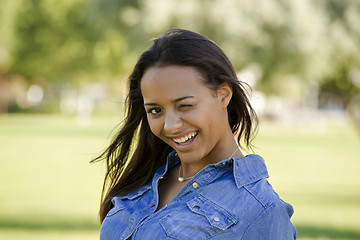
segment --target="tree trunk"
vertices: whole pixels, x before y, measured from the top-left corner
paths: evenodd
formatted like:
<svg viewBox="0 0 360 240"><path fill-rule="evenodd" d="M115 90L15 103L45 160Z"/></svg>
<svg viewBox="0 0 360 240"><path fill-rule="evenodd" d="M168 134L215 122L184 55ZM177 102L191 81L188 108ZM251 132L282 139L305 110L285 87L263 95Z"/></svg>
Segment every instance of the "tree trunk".
<svg viewBox="0 0 360 240"><path fill-rule="evenodd" d="M353 99L346 105L346 110L358 131L359 135L360 133L360 102L358 102Z"/></svg>
<svg viewBox="0 0 360 240"><path fill-rule="evenodd" d="M4 114L8 113L8 106L9 90L9 86L7 76L1 75L0 76L0 114Z"/></svg>

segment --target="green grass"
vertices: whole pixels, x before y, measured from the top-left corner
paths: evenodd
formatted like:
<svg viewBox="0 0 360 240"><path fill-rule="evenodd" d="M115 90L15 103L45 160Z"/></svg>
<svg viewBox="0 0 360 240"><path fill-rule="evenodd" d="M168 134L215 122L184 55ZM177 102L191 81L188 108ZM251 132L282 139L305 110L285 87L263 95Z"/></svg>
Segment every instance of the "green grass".
<svg viewBox="0 0 360 240"><path fill-rule="evenodd" d="M87 237L82 239L92 239L87 236L92 234L94 239L98 239L98 231L99 227L97 213L104 168L103 164L92 164L88 162L103 150L109 138L109 134L116 124L115 119L94 119L90 127L81 127L76 118L60 116L34 115L9 115L0 117L0 183L0 240L10 236L12 231L17 234L7 239L13 239L22 232L28 232L27 239L40 239L43 234L45 239L54 232L61 232L65 234L70 231L71 234L85 233ZM62 234L57 238L52 237L47 239L63 239Z"/></svg>
<svg viewBox="0 0 360 240"><path fill-rule="evenodd" d="M296 126L289 127L280 125L264 124L255 144L259 147L256 151L264 157L269 168L270 176L269 180L284 200L289 202L295 207L295 213L292 219L298 230L299 239L360 239L360 177L359 173L360 167L360 140L358 132L349 123L345 122L319 123L314 125Z"/></svg>
<svg viewBox="0 0 360 240"><path fill-rule="evenodd" d="M93 119L90 126L82 127L75 118L57 115L16 114L0 117L0 239L98 239L99 227L97 214L104 168L102 163L89 164L89 160L97 156L105 147L109 140L109 135L119 121L113 117L98 117ZM270 182L285 201L291 203L296 210L292 219L298 230L299 239L351 239L360 239L360 160L360 136L347 121L324 124L289 126L267 122L262 124L255 142L255 152L263 156L266 161L270 175Z"/></svg>

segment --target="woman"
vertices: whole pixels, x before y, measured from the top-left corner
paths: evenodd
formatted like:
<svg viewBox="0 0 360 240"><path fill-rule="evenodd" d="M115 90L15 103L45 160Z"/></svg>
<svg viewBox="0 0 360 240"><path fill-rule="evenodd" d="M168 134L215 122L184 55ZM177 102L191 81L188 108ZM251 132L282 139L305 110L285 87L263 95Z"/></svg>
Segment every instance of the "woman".
<svg viewBox="0 0 360 240"><path fill-rule="evenodd" d="M243 156L238 146L250 146L256 120L256 116L230 61L217 45L202 35L186 30L174 29L155 39L153 45L141 55L129 79L129 87L126 117L120 131L107 149L99 158L105 158L107 163L107 171L104 184L100 215L102 224L100 234L100 239L177 239L181 240L194 239L296 239L296 231L290 220L293 210L291 206L280 199L266 179L268 175L263 159L257 155Z"/></svg>

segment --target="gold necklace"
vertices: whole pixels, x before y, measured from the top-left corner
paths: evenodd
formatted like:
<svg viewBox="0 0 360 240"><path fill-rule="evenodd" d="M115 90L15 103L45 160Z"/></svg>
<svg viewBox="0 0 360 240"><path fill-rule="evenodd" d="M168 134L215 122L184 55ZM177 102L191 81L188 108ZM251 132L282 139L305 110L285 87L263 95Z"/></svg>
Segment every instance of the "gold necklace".
<svg viewBox="0 0 360 240"><path fill-rule="evenodd" d="M181 168L182 164L181 166L180 164L178 178L178 182L182 183L182 182L190 180L195 174L189 177L185 178L181 177ZM234 152L233 152L229 158L229 159L233 157L233 155L239 150L238 146Z"/></svg>

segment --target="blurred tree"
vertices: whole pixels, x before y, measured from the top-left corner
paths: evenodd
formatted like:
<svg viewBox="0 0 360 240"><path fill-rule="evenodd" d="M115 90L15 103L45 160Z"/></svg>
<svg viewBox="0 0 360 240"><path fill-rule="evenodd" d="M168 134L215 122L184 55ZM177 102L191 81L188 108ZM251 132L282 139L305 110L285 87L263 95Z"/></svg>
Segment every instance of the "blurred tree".
<svg viewBox="0 0 360 240"><path fill-rule="evenodd" d="M266 92L279 92L279 76L286 74L296 74L302 72L301 64L302 60L298 53L296 38L292 34L291 27L287 23L286 19L291 15L287 1L267 1L262 4L249 1L218 0L204 1L196 1L186 0L179 2L175 1L159 0L148 1L144 0L133 1L99 0L92 0L91 5L103 19L99 26L107 31L114 29L124 32L129 45L129 51L135 51L138 55L139 49L144 49L144 40L149 39L170 28L187 28L204 34L225 48L237 69L241 69L251 63L259 64L263 71L262 89Z"/></svg>
<svg viewBox="0 0 360 240"><path fill-rule="evenodd" d="M124 73L129 71L129 70L134 64L141 50L145 48L148 44L150 39L146 33L145 26L142 21L142 14L143 8L139 0L91 0L87 2L86 11L87 20L94 28L96 32L100 35L101 43L99 43L99 52L102 52L100 45L108 45L110 42L113 47L118 46L119 48L117 53L111 61L115 63L114 67L116 70Z"/></svg>
<svg viewBox="0 0 360 240"><path fill-rule="evenodd" d="M10 52L9 52L14 35L13 32L13 25L17 8L18 10L19 4L17 1L7 1L3 0L5 1L0 1L0 113L7 113L8 109L9 87L8 78L9 58Z"/></svg>
<svg viewBox="0 0 360 240"><path fill-rule="evenodd" d="M322 6L326 11L326 15L328 19L328 33L325 40L331 44L331 49L327 63L327 71L319 78L320 82L320 92L321 100L325 102L330 99L333 102L339 101L337 105L346 109L360 130L360 42L360 2L348 0L344 1L331 0L321 2Z"/></svg>
<svg viewBox="0 0 360 240"><path fill-rule="evenodd" d="M359 98L359 76L351 73L359 71L360 59L360 2L348 0L330 0L314 1L308 0L298 1L270 0L261 2L240 0L182 1L180 5L172 1L160 0L148 1L142 1L143 11L143 23L146 27L147 32L157 33L166 28L186 26L203 33L221 44L229 55L238 70L254 63L262 68L262 78L258 86L264 93L282 95L299 100L303 97L308 88L327 92L340 99L344 108L351 111L349 115L354 116L354 109L360 109L360 103L353 100Z"/></svg>
<svg viewBox="0 0 360 240"><path fill-rule="evenodd" d="M78 74L84 71L91 73L94 69L95 65L92 57L94 42L97 40L96 35L92 30L90 25L85 23L83 9L83 1L78 0L57 2L41 0L27 0L22 2L21 8L19 9L14 27L15 37L13 41L14 46L11 50L11 59L9 69L10 74L19 74L25 77L29 80L36 78L45 78L49 80L64 79L72 79L74 75Z"/></svg>
<svg viewBox="0 0 360 240"><path fill-rule="evenodd" d="M217 42L227 52L238 71L249 66L255 66L261 79L257 87L267 94L284 95L299 101L304 95L305 90L310 86L342 99L344 108L350 109L347 104L353 104L359 93L358 75L352 73L359 71L360 53L360 1L345 0L297 1L276 0L258 1L234 0L184 0L180 2L171 0L67 0L55 2L47 0L21 0L17 1L3 0L0 6L11 6L12 11L1 11L1 18L14 19L1 26L1 34L6 33L6 38L0 40L0 59L1 61L1 49L5 49L9 57L5 65L0 61L0 66L5 66L9 75L21 75L29 79L43 78L54 81L68 81L85 77L89 79L100 76L111 76L127 74L141 51L151 44L150 39L169 28L185 28L202 33ZM4 42L12 43L4 48Z"/></svg>

